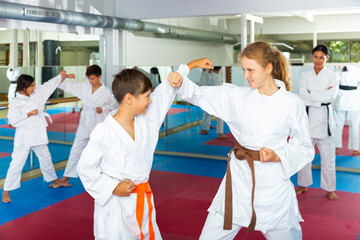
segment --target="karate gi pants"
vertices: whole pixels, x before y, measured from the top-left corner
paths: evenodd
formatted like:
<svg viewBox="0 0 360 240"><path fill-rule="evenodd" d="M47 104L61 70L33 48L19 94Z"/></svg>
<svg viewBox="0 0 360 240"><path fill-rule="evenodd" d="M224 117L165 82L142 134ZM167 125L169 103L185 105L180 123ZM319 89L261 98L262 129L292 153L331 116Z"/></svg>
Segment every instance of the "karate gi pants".
<svg viewBox="0 0 360 240"><path fill-rule="evenodd" d="M218 213L208 213L208 215L199 240L229 240L234 239L242 227L233 223L231 230L224 230L223 227L224 220L223 216ZM302 230L297 218L294 214L291 214L289 221L289 227L285 228L277 228L265 231L262 231L263 236L268 240L302 240Z"/></svg>
<svg viewBox="0 0 360 240"><path fill-rule="evenodd" d="M78 177L77 166L78 162L83 151L89 141L89 138L76 136L74 140L73 145L71 149L68 161L65 169L64 176L67 177L77 178Z"/></svg>
<svg viewBox="0 0 360 240"><path fill-rule="evenodd" d="M360 111L344 111L334 110L334 115L336 123L336 148L342 148L342 137L344 124L346 118L346 120L349 125L349 136L348 147L349 149L359 151L359 139L360 115Z"/></svg>
<svg viewBox="0 0 360 240"><path fill-rule="evenodd" d="M204 111L203 114L203 121L201 126L201 130L207 130L207 132L210 128L211 120L211 115ZM223 128L224 128L223 124L223 120L219 118L217 118L216 134L217 133L223 133Z"/></svg>
<svg viewBox="0 0 360 240"><path fill-rule="evenodd" d="M317 145L320 153L321 163L321 188L329 192L336 191L336 179L335 156L336 158L335 151L335 140L333 136L330 136L324 139L311 138L313 146ZM298 172L298 183L300 186L307 187L313 184L312 175L311 163L309 163Z"/></svg>
<svg viewBox="0 0 360 240"><path fill-rule="evenodd" d="M57 177L55 170L47 144L43 144L45 145L41 145L29 147L14 147L12 155L12 160L9 167L4 184L3 190L10 191L16 189L20 187L21 176L22 170L25 164L31 148L35 153L39 160L40 165L40 169L43 175L45 181L48 182L55 180Z"/></svg>

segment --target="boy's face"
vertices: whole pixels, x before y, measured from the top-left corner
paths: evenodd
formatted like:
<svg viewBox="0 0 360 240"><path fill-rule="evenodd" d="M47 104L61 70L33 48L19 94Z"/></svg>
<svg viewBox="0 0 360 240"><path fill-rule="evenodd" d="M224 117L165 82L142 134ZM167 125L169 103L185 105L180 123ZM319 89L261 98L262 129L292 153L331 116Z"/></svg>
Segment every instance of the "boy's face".
<svg viewBox="0 0 360 240"><path fill-rule="evenodd" d="M152 101L150 97L151 90L148 91L142 94L137 95L139 96L134 96L133 100L134 102L134 109L137 115L145 114L148 108L149 104L151 104Z"/></svg>
<svg viewBox="0 0 360 240"><path fill-rule="evenodd" d="M88 79L89 81L92 86L96 86L100 84L101 75L97 76L93 74L89 76L88 75Z"/></svg>

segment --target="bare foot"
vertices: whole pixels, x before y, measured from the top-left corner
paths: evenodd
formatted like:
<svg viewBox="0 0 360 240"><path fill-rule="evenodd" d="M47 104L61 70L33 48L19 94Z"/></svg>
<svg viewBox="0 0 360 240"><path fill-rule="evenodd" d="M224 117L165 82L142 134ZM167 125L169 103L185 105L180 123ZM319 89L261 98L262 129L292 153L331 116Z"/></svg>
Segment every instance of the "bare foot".
<svg viewBox="0 0 360 240"><path fill-rule="evenodd" d="M218 138L224 139L222 138L228 138L228 136L224 134L220 133L219 134Z"/></svg>
<svg viewBox="0 0 360 240"><path fill-rule="evenodd" d="M353 153L354 156L360 155L360 151L354 150Z"/></svg>
<svg viewBox="0 0 360 240"><path fill-rule="evenodd" d="M10 203L11 201L11 199L9 195L9 191L5 191L4 189L2 196L2 202L5 203Z"/></svg>
<svg viewBox="0 0 360 240"><path fill-rule="evenodd" d="M217 127L210 125L210 129L215 129Z"/></svg>
<svg viewBox="0 0 360 240"><path fill-rule="evenodd" d="M209 134L209 131L207 130L202 130L201 129L200 134Z"/></svg>
<svg viewBox="0 0 360 240"><path fill-rule="evenodd" d="M307 187L303 187L301 186L297 188L296 191L296 195L299 195L306 192L307 191Z"/></svg>
<svg viewBox="0 0 360 240"><path fill-rule="evenodd" d="M53 181L52 184L49 185L49 187L55 188L64 187L68 187L73 186L67 181L64 182L58 179L57 179Z"/></svg>
<svg viewBox="0 0 360 240"><path fill-rule="evenodd" d="M338 196L333 192L328 192L327 195L328 199L333 200L337 200L338 198Z"/></svg>

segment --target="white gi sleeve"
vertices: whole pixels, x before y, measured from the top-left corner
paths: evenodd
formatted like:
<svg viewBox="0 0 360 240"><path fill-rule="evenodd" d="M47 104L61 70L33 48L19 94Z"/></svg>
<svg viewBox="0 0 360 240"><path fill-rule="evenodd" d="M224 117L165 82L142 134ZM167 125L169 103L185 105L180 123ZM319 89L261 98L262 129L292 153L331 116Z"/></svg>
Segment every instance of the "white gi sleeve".
<svg viewBox="0 0 360 240"><path fill-rule="evenodd" d="M61 76L60 74L49 80L43 84L35 88L35 93L37 93L33 96L39 101L39 105L44 105L52 93L54 92L61 82Z"/></svg>
<svg viewBox="0 0 360 240"><path fill-rule="evenodd" d="M105 112L107 114L113 110L114 110L116 103L113 96L112 96L110 91L107 87L106 90L106 95L107 95L105 104L102 107L103 112Z"/></svg>
<svg viewBox="0 0 360 240"><path fill-rule="evenodd" d="M87 192L94 198L95 202L100 205L104 205L111 197L113 195L113 191L119 183L120 181L113 178L103 173L102 173L100 165L101 161L105 157L101 145L101 139L103 135L104 131L100 125L97 125L91 134L90 139L87 145L83 151L78 164L77 170L82 183Z"/></svg>
<svg viewBox="0 0 360 240"><path fill-rule="evenodd" d="M310 94L310 98L312 101L316 101L322 103L328 103L334 101L339 91L339 78L337 74L333 73L331 77L329 87L331 86L333 88L319 91L311 91Z"/></svg>
<svg viewBox="0 0 360 240"><path fill-rule="evenodd" d="M25 125L26 125L27 113L24 112L22 106L19 106L12 103L9 104L8 117L8 122L14 127L21 127ZM29 112L31 111L30 109Z"/></svg>
<svg viewBox="0 0 360 240"><path fill-rule="evenodd" d="M168 81L163 81L162 83L158 85L155 89L150 95L152 102L149 106L149 107L145 115L146 118L157 126L158 129L160 129L162 123L167 113L170 108L173 101L175 97L175 89L171 86L170 85Z"/></svg>
<svg viewBox="0 0 360 240"><path fill-rule="evenodd" d="M224 84L221 86L202 86L200 87L187 78L188 72L189 74L189 69L187 65L180 65L178 72L183 78L183 82L180 88L178 88L176 92L180 98L194 105L198 106L211 115L213 115L220 118L226 122L231 118L231 113L228 109L232 107L234 103L231 102L232 98L232 90L235 90L234 85L228 84ZM241 91L236 91L236 94L241 94Z"/></svg>
<svg viewBox="0 0 360 240"><path fill-rule="evenodd" d="M321 106L321 102L315 101L313 101L309 92L306 86L306 82L308 78L306 72L302 72L300 75L299 82L299 95L300 97L304 102L306 106L319 107Z"/></svg>
<svg viewBox="0 0 360 240"><path fill-rule="evenodd" d="M285 146L278 149L274 149L274 152L278 155L281 160L285 175L286 178L289 178L304 167L305 165L313 160L315 153L315 151L310 138L308 122L308 118L306 113L304 105L299 98L293 109L290 115L290 121L291 127L289 137L290 137L288 142Z"/></svg>
<svg viewBox="0 0 360 240"><path fill-rule="evenodd" d="M88 88L88 83L86 82L71 82L67 79L66 79L57 87L59 88L79 98L79 99L83 99L84 97L85 90Z"/></svg>

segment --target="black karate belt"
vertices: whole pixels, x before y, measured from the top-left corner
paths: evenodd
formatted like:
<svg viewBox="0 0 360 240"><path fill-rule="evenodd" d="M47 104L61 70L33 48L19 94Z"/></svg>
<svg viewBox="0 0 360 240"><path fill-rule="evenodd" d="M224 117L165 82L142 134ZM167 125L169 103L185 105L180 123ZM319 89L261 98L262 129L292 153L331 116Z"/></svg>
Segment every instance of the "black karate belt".
<svg viewBox="0 0 360 240"><path fill-rule="evenodd" d="M11 84L17 84L17 81L10 81Z"/></svg>
<svg viewBox="0 0 360 240"><path fill-rule="evenodd" d="M344 90L357 90L357 86L351 86L339 85L339 89Z"/></svg>
<svg viewBox="0 0 360 240"><path fill-rule="evenodd" d="M227 170L226 174L225 189L225 206L224 221L223 230L232 230L232 215L233 211L232 206L232 185L230 165L230 157L233 150L235 155L238 160L246 160L251 170L253 187L252 185L252 196L251 200L252 208L252 215L250 223L247 230L248 233L253 232L255 228L256 222L256 213L254 207L254 201L255 179L255 174L254 161L260 161L259 151L248 149L242 146L237 142L235 146L230 152L228 156Z"/></svg>
<svg viewBox="0 0 360 240"><path fill-rule="evenodd" d="M331 136L331 134L329 122L329 105L332 103L321 103L321 106L326 106L327 110L327 124L328 132L328 136ZM309 115L309 107L311 106L306 106L306 110L308 117Z"/></svg>

